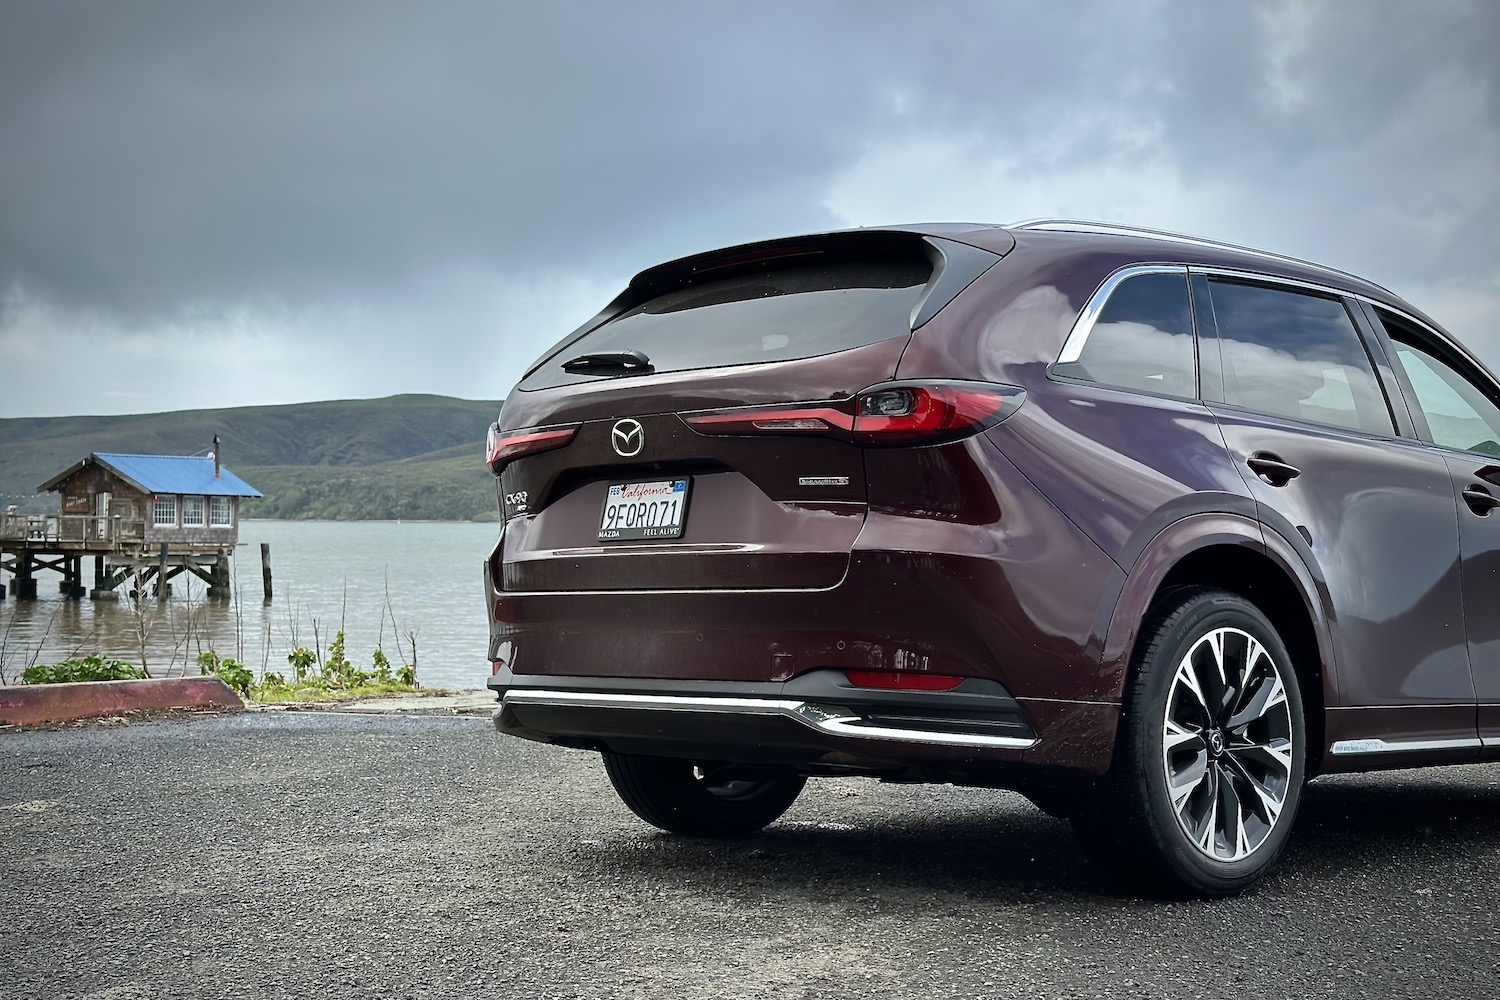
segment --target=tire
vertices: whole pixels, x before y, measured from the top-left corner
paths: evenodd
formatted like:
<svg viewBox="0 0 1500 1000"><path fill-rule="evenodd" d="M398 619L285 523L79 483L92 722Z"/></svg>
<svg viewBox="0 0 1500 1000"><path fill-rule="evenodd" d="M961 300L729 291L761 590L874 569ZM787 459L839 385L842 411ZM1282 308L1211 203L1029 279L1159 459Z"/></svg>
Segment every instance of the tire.
<svg viewBox="0 0 1500 1000"><path fill-rule="evenodd" d="M671 833L701 837L728 837L752 834L778 819L795 801L805 784L805 777L782 771L748 771L721 764L699 764L686 760L618 754L606 751L602 756L611 783L626 806L645 822Z"/></svg>
<svg viewBox="0 0 1500 1000"><path fill-rule="evenodd" d="M1071 821L1086 849L1123 881L1154 895L1228 896L1252 886L1274 866L1286 844L1304 785L1306 741L1300 689L1286 647L1267 618L1244 598L1221 590L1188 587L1165 595L1143 626L1125 696L1115 761L1098 797Z"/></svg>

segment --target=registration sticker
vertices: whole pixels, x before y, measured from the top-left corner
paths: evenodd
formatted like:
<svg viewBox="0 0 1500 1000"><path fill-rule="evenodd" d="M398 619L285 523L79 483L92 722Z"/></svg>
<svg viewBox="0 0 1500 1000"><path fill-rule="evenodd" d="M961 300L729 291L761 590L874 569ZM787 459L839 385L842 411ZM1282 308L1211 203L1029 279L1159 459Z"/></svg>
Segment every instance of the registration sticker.
<svg viewBox="0 0 1500 1000"><path fill-rule="evenodd" d="M597 538L601 541L678 538L682 535L687 506L689 481L685 478L676 480L613 484L608 487Z"/></svg>

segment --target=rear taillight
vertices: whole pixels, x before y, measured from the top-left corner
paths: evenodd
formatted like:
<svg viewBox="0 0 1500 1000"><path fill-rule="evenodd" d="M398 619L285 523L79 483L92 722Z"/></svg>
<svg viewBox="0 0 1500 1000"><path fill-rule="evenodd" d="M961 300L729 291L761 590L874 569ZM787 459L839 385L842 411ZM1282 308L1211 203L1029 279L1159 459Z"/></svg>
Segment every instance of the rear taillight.
<svg viewBox="0 0 1500 1000"><path fill-rule="evenodd" d="M843 672L854 687L869 689L927 691L948 691L957 688L963 681L964 677L913 672L850 669Z"/></svg>
<svg viewBox="0 0 1500 1000"><path fill-rule="evenodd" d="M499 475L505 464L519 457L555 449L569 444L577 432L579 425L544 428L530 428L507 431L500 431L497 425L491 425L488 432L486 449L487 463L495 475Z"/></svg>
<svg viewBox="0 0 1500 1000"><path fill-rule="evenodd" d="M871 387L847 400L727 409L683 414L684 421L697 432L710 435L809 434L840 437L864 445L938 444L961 438L999 423L1018 409L1026 395L1020 387L987 383L947 382L891 383Z"/></svg>

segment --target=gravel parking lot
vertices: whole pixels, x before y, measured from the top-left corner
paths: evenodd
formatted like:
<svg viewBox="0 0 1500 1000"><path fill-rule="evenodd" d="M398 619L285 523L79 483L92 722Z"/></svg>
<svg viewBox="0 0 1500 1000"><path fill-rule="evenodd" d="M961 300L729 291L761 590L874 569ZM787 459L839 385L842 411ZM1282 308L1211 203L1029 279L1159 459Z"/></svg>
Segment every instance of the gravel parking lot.
<svg viewBox="0 0 1500 1000"><path fill-rule="evenodd" d="M1087 865L1068 828L1006 792L816 781L784 820L754 839L703 843L661 835L639 823L615 799L595 756L499 738L485 719L278 713L0 734L0 994L7 998L289 996L718 998L723 997L1492 997L1500 993L1500 765L1321 780L1311 785L1287 861L1261 890L1230 901L1162 903L1125 896Z"/></svg>

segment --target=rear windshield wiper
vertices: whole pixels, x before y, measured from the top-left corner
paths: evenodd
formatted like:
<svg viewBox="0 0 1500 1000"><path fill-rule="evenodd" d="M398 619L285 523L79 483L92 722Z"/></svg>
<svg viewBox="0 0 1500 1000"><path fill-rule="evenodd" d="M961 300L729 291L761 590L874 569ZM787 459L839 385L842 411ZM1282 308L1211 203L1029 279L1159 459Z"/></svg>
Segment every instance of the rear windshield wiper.
<svg viewBox="0 0 1500 1000"><path fill-rule="evenodd" d="M561 367L567 372L573 374L604 375L622 375L647 374L654 371L648 356L637 350L631 350L591 353L581 355L564 362Z"/></svg>

